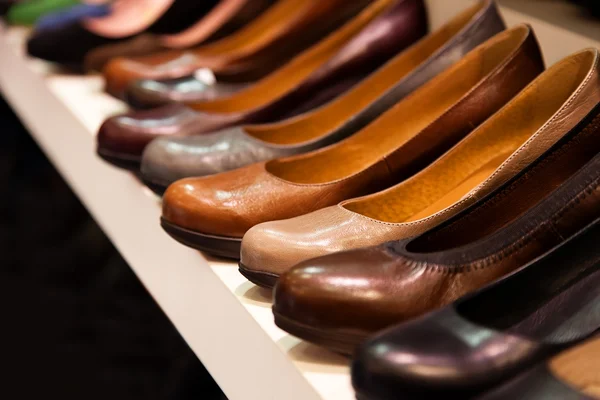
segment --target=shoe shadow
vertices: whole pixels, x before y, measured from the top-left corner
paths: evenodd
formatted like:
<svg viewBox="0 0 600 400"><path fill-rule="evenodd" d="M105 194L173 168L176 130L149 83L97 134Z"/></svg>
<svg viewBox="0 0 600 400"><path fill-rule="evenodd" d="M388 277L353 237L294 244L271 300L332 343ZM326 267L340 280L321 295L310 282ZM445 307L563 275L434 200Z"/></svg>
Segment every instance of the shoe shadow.
<svg viewBox="0 0 600 400"><path fill-rule="evenodd" d="M244 302L250 303L264 307L271 307L272 303L272 291L268 289L259 287L248 281L243 283L236 288L234 292L236 296L240 297Z"/></svg>
<svg viewBox="0 0 600 400"><path fill-rule="evenodd" d="M277 344L285 350L290 358L296 362L301 363L301 367L303 371L322 373L328 373L339 372L348 368L350 364L350 358L323 348L301 340L290 335L286 335L277 341Z"/></svg>

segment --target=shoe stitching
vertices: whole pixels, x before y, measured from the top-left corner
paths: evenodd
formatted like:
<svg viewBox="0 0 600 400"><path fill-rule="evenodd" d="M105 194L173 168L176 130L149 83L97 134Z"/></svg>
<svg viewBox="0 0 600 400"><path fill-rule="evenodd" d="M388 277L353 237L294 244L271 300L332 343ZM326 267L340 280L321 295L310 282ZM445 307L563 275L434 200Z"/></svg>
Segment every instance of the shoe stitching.
<svg viewBox="0 0 600 400"><path fill-rule="evenodd" d="M431 272L440 272L440 270L448 274L455 274L463 272L467 266L476 271L494 265L518 252L527 245L531 243L544 228L548 228L552 229L566 213L577 207L585 198L593 194L600 186L600 178L597 178L574 197L563 207L558 211L549 219L531 229L519 239L496 253L485 258L474 262L462 265L454 265L434 264L427 261L411 260L413 265L424 269ZM408 260L403 254L402 256L403 260Z"/></svg>

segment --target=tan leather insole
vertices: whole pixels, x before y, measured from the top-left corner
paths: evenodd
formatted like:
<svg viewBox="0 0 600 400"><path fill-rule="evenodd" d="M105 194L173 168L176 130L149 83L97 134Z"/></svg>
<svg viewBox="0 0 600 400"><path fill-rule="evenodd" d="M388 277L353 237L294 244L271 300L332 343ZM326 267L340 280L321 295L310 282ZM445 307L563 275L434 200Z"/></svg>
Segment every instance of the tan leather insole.
<svg viewBox="0 0 600 400"><path fill-rule="evenodd" d="M424 209L411 216L408 221L413 221L425 218L458 202L459 201L476 186L490 176L498 167L503 162L513 153L508 151L508 153L500 154L495 157L480 167L442 197L431 204Z"/></svg>
<svg viewBox="0 0 600 400"><path fill-rule="evenodd" d="M360 172L382 160L385 156L399 148L453 106L484 77L506 59L522 42L528 33L526 27L505 32L486 45L472 52L448 70L441 74L397 104L364 129L347 139L327 148L292 159L274 160L267 163L267 169L272 173L284 179L299 183L324 183L346 178Z"/></svg>
<svg viewBox="0 0 600 400"><path fill-rule="evenodd" d="M193 46L206 39L220 28L220 26L231 18L243 7L246 2L251 0L220 0L204 17L187 29L179 33L171 35L162 35L156 39L164 46L169 48L178 49Z"/></svg>
<svg viewBox="0 0 600 400"><path fill-rule="evenodd" d="M555 357L550 361L549 366L550 371L558 378L568 385L573 387L593 398L600 399L600 339L593 339L570 350L564 352Z"/></svg>
<svg viewBox="0 0 600 400"><path fill-rule="evenodd" d="M592 121L549 154L515 181L484 203L454 222L432 232L421 236L409 243L408 248L410 252L438 252L466 245L496 232L514 221L547 196L559 186L569 179L597 154L600 152L600 143L596 133L600 128L600 116L596 116ZM429 210L421 214L427 214Z"/></svg>
<svg viewBox="0 0 600 400"><path fill-rule="evenodd" d="M447 153L423 171L390 189L357 201L345 204L348 209L379 220L395 223L415 221L436 213L454 204L477 186L484 183L502 164L510 156L560 110L581 84L592 66L594 59L593 52L584 52L554 66L537 79L504 108L483 124Z"/></svg>
<svg viewBox="0 0 600 400"><path fill-rule="evenodd" d="M270 143L282 145L300 144L314 140L336 128L373 102L382 95L391 87L408 75L463 29L482 8L483 3L479 3L463 12L435 32L429 35L398 55L347 93L317 110L278 123L244 126L246 133L260 140Z"/></svg>
<svg viewBox="0 0 600 400"><path fill-rule="evenodd" d="M315 7L313 1L280 0L242 29L218 41L199 47L193 50L168 50L158 53L135 57L128 57L129 60L149 66L162 65L170 61L175 62L179 59L190 55L203 59L208 63L212 59L218 65L224 62L229 62L252 54L273 41L291 25L295 24Z"/></svg>
<svg viewBox="0 0 600 400"><path fill-rule="evenodd" d="M130 36L141 32L149 27L163 15L169 8L173 4L174 0L150 0L120 1L120 0L111 5L112 11L109 15L102 17L85 19L82 23L89 31L101 36L109 38L120 38Z"/></svg>
<svg viewBox="0 0 600 400"><path fill-rule="evenodd" d="M226 98L217 100L194 103L191 107L198 111L217 113L231 113L248 111L259 107L276 99L298 84L335 54L351 39L356 35L370 22L385 11L392 4L393 0L377 0L366 9L337 31L306 51L278 70L250 87Z"/></svg>
<svg viewBox="0 0 600 400"><path fill-rule="evenodd" d="M192 52L199 57L222 56L226 52L228 57L234 58L248 54L270 42L275 38L300 16L304 15L314 7L314 1L278 0L277 2L245 27L233 34L213 43L200 47Z"/></svg>

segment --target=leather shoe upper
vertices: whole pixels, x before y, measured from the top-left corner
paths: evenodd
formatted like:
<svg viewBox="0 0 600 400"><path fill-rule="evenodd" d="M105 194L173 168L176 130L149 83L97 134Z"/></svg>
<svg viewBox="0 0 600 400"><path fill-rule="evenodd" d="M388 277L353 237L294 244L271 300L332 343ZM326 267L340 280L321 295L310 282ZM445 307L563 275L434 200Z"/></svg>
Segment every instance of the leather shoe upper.
<svg viewBox="0 0 600 400"><path fill-rule="evenodd" d="M405 181L384 191L360 198L350 200L323 210L284 221L266 222L251 229L247 234L248 240L242 240L241 262L246 269L278 274L303 261L338 251L373 246L393 239L398 240L420 234L450 218L487 195L518 174L525 166L529 165L578 124L595 106L600 99L597 51L586 50L567 58L544 73L502 109L431 165ZM329 248L327 243L338 243ZM537 113L529 112L535 106Z"/></svg>
<svg viewBox="0 0 600 400"><path fill-rule="evenodd" d="M476 125L483 122L543 70L538 48L528 28L521 26L498 36L489 43L482 45L485 50L472 52L459 63L427 84L366 128L348 139L331 146L305 154L270 161L211 176L185 180L185 185L197 185L212 191L211 197L218 203L217 209L231 208L229 214L244 215L244 222L235 229L236 235L261 222L293 217L334 205L343 200L380 190L409 175L421 166L430 162L462 138ZM200 233L215 234L213 226L194 224L191 218L183 227ZM453 93L443 104L436 102L435 97L439 90L446 90ZM488 51L494 55L482 69L481 61ZM515 142L509 135L501 138L514 146ZM210 213L215 212L207 208L197 212ZM495 131L484 136L496 138ZM167 207L170 200L166 196L163 200ZM486 141L474 147L488 146ZM417 113L428 108L430 113ZM459 76L470 80L463 83ZM171 187L183 184L176 181ZM290 253L290 260L298 254ZM252 269L263 267L251 265ZM497 71L506 71L506 75Z"/></svg>

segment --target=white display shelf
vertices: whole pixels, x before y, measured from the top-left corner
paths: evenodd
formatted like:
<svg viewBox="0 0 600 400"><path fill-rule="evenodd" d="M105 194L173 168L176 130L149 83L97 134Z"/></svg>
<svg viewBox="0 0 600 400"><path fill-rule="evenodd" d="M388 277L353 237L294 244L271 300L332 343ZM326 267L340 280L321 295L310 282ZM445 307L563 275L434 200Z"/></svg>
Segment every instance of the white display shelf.
<svg viewBox="0 0 600 400"><path fill-rule="evenodd" d="M63 75L45 63L23 57L23 46L27 31L16 28L6 29L0 25L0 90L47 155L99 224L220 386L230 400L352 400L354 396L349 377L348 359L302 342L280 330L273 323L269 292L252 285L239 274L235 263L214 259L180 245L165 234L159 226L160 200L148 190L131 174L108 165L96 156L94 136L103 120L108 116L126 110L125 104L102 93L103 83L99 76ZM549 64L579 49L600 44L589 37L503 6L503 14L509 26L522 22L530 22L537 34ZM427 0L433 29L469 4L472 0Z"/></svg>
<svg viewBox="0 0 600 400"><path fill-rule="evenodd" d="M206 367L230 400L312 400L322 399L349 400L355 398L349 380L348 359L304 343L274 326L270 302L270 292L254 286L238 273L236 264L207 257L176 242L163 232L159 224L160 200L131 174L110 166L96 156L94 136L103 120L109 115L126 110L125 105L103 93L103 82L99 76L60 75L43 62L24 58L22 49L26 30L15 28L6 30L0 26L0 90L50 159Z"/></svg>

